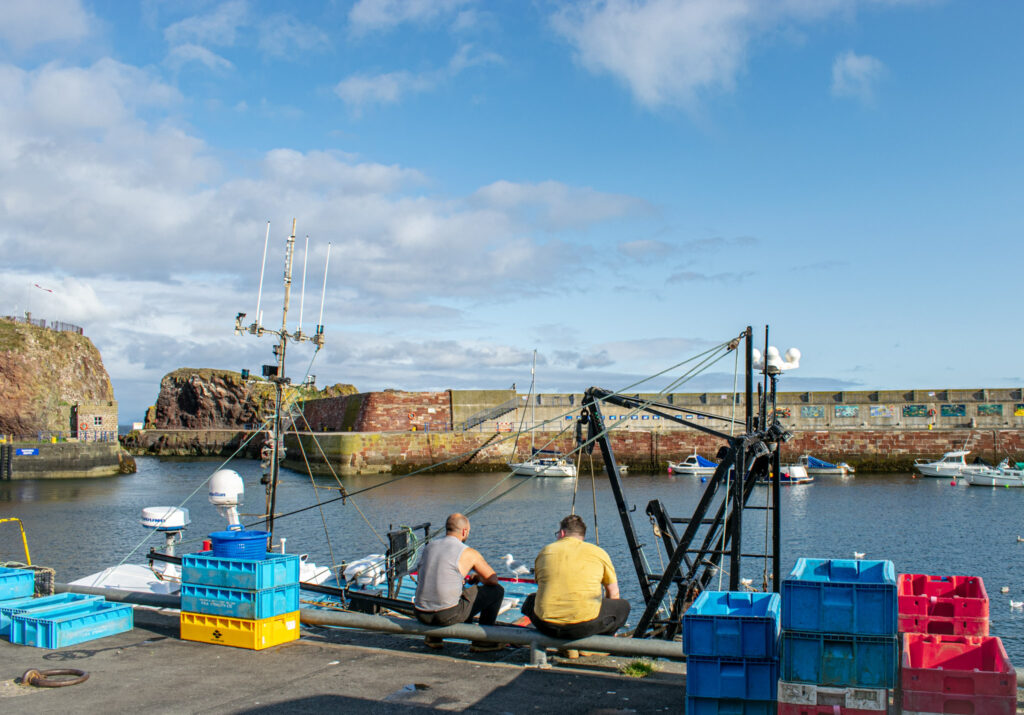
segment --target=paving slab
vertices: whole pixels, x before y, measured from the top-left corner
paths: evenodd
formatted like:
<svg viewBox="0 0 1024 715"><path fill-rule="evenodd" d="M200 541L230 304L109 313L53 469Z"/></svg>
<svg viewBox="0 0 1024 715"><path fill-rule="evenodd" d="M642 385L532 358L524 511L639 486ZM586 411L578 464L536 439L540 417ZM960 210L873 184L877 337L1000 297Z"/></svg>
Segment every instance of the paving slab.
<svg viewBox="0 0 1024 715"><path fill-rule="evenodd" d="M179 641L177 614L137 608L134 631L55 651L0 642L0 712L37 713L292 713L307 712L424 713L447 712L492 713L625 713L684 712L685 680L683 664L661 661L661 671L642 679L624 677L617 671L630 658L588 657L572 660L551 656L554 667L542 670L525 666L529 658L527 648L509 648L496 653L472 654L466 642L448 640L440 653L426 648L421 638L339 629L304 628L301 640L261 651ZM83 684L60 688L38 688L20 684L20 676L28 669L79 668L91 675Z"/></svg>

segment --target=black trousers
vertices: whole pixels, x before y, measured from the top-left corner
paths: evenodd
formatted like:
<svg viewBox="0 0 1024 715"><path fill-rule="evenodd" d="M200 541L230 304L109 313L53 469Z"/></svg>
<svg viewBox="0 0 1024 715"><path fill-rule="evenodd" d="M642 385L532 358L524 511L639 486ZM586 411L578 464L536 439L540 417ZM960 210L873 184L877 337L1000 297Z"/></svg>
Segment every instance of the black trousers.
<svg viewBox="0 0 1024 715"><path fill-rule="evenodd" d="M630 611L630 603L623 599L611 599L605 598L602 602L598 616L592 620L569 624L558 624L545 621L534 613L535 594L530 594L525 600L521 609L524 615L529 617L534 626L542 633L551 637L568 640L574 640L593 635L611 635L626 622Z"/></svg>
<svg viewBox="0 0 1024 715"><path fill-rule="evenodd" d="M504 588L500 584L495 586L483 585L475 585L467 587L463 590L458 603L454 606L435 612L415 610L416 619L426 625L445 626L463 622L469 622L479 613L479 625L493 625L497 618L504 595Z"/></svg>

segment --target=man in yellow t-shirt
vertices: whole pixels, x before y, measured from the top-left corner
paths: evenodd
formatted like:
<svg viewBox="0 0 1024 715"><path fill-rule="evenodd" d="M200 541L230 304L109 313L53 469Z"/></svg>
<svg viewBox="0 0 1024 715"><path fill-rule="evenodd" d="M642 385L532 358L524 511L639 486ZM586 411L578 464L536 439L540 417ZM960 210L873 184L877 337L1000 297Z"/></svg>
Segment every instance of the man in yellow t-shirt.
<svg viewBox="0 0 1024 715"><path fill-rule="evenodd" d="M541 632L552 637L566 639L577 639L596 634L611 635L626 622L630 609L628 601L620 599L616 575L608 554L598 546L585 542L586 525L578 515L569 515L561 521L557 540L543 548L536 558L534 574L538 585L537 593L527 597L521 610Z"/></svg>

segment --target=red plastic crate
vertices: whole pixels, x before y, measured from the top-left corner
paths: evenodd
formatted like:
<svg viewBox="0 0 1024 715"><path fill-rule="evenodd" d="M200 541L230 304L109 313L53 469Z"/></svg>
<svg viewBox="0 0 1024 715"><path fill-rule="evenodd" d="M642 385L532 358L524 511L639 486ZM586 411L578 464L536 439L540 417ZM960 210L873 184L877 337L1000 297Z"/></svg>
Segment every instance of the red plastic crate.
<svg viewBox="0 0 1024 715"><path fill-rule="evenodd" d="M902 657L901 685L904 692L932 693L961 696L1008 696L1016 702L1017 687L1015 670L1010 662L1001 640L997 637L940 636L908 633L904 637ZM907 708L914 711L928 712L948 712L940 708L935 710Z"/></svg>
<svg viewBox="0 0 1024 715"><path fill-rule="evenodd" d="M897 581L897 602L899 616L934 616L946 618L989 618L989 601L982 578L972 576L945 576L914 574L900 574Z"/></svg>
<svg viewBox="0 0 1024 715"><path fill-rule="evenodd" d="M931 616L909 615L900 614L898 621L898 632L903 633L915 633L937 635L972 636L989 636L989 618L950 618L938 616Z"/></svg>
<svg viewBox="0 0 1024 715"><path fill-rule="evenodd" d="M777 711L778 715L879 715L879 711L843 707L836 705L806 705L785 703L779 702L777 705Z"/></svg>
<svg viewBox="0 0 1024 715"><path fill-rule="evenodd" d="M902 694L902 714L907 715L942 713L953 713L965 715L1016 715L1016 696L971 695L910 691L904 690Z"/></svg>

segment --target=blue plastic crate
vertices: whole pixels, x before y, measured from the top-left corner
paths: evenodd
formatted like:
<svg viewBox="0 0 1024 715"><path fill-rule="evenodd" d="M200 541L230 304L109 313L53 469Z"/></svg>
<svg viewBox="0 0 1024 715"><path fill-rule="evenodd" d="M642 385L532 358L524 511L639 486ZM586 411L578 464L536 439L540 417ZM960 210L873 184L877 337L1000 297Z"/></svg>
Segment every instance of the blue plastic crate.
<svg viewBox="0 0 1024 715"><path fill-rule="evenodd" d="M704 591L686 612L683 618L683 651L688 656L700 656L766 658L777 658L780 627L780 598L778 594L767 593Z"/></svg>
<svg viewBox="0 0 1024 715"><path fill-rule="evenodd" d="M0 567L0 601L31 596L34 594L35 584L35 575L33 570Z"/></svg>
<svg viewBox="0 0 1024 715"><path fill-rule="evenodd" d="M210 551L182 556L182 582L217 587L256 590L294 584L299 582L300 559L297 554L279 554L265 553L265 560L240 559L216 557Z"/></svg>
<svg viewBox="0 0 1024 715"><path fill-rule="evenodd" d="M11 619L14 614L31 613L35 614L41 612L73 605L80 605L86 602L102 600L100 596L74 593L62 593L39 598L28 597L4 601L0 601L0 635L10 636Z"/></svg>
<svg viewBox="0 0 1024 715"><path fill-rule="evenodd" d="M225 558L234 558L262 560L266 557L269 532L256 530L251 531L241 530L224 531L214 532L209 535L212 543L212 551L214 556Z"/></svg>
<svg viewBox="0 0 1024 715"><path fill-rule="evenodd" d="M757 701L753 700L702 698L688 696L686 702L686 715L775 715L777 708L776 700L768 701Z"/></svg>
<svg viewBox="0 0 1024 715"><path fill-rule="evenodd" d="M891 688L895 686L898 666L897 637L857 636L782 631L781 681L798 682L837 687Z"/></svg>
<svg viewBox="0 0 1024 715"><path fill-rule="evenodd" d="M687 676L686 681L687 695L700 698L763 700L776 699L779 676L779 665L777 659L727 658L696 656L688 656L687 661Z"/></svg>
<svg viewBox="0 0 1024 715"><path fill-rule="evenodd" d="M897 631L897 597L895 569L891 561L829 560L801 558L781 587L782 603L782 630L837 634L894 636Z"/></svg>
<svg viewBox="0 0 1024 715"><path fill-rule="evenodd" d="M214 587L183 583L181 587L181 610L188 612L253 620L265 619L299 610L299 586L296 584L261 590L249 590Z"/></svg>
<svg viewBox="0 0 1024 715"><path fill-rule="evenodd" d="M133 626L133 611L131 605L92 601L84 607L66 609L58 608L38 613L15 614L12 618L10 639L12 643L50 649L57 649L131 630Z"/></svg>

